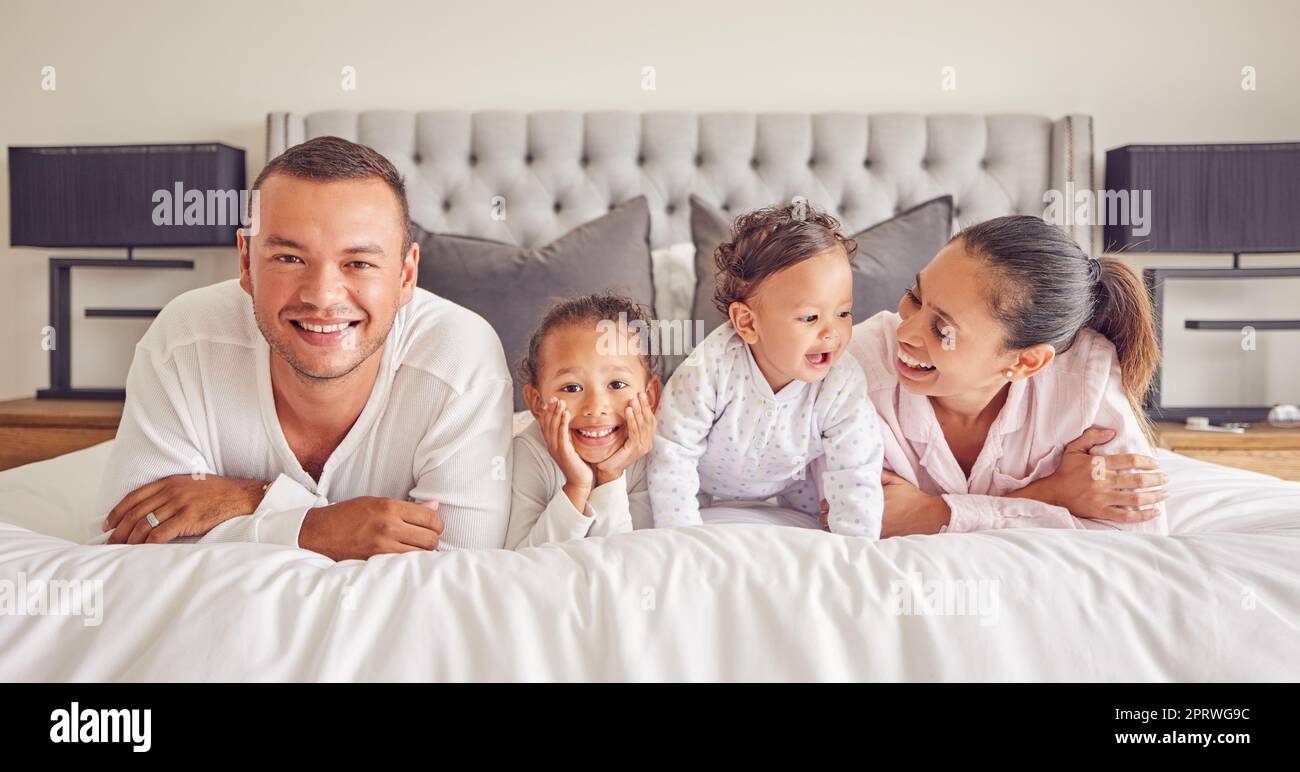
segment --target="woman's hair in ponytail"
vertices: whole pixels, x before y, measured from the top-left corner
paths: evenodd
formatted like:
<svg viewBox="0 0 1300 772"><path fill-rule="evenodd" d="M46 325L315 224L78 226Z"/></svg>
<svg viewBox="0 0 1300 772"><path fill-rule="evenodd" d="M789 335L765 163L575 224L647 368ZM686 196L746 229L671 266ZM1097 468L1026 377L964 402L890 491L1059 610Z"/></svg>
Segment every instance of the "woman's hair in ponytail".
<svg viewBox="0 0 1300 772"><path fill-rule="evenodd" d="M1105 257L1098 258L1100 270L1098 302L1089 326L1107 337L1116 347L1122 372L1124 388L1134 405L1135 412L1140 416L1144 415L1144 404L1160 359L1160 351L1155 329L1153 307L1146 285L1132 268L1117 258Z"/></svg>
<svg viewBox="0 0 1300 772"><path fill-rule="evenodd" d="M1150 434L1144 404L1160 357L1150 297L1143 282L1131 268L1114 257L1091 258L1066 232L1036 216L1015 215L996 218L967 227L952 239L961 241L969 252L986 260L994 269L988 288L993 312L1006 328L1005 348L1020 349L1047 342L1059 353L1069 350L1081 328L1089 327L1107 337L1115 347L1123 377L1123 387L1137 417Z"/></svg>

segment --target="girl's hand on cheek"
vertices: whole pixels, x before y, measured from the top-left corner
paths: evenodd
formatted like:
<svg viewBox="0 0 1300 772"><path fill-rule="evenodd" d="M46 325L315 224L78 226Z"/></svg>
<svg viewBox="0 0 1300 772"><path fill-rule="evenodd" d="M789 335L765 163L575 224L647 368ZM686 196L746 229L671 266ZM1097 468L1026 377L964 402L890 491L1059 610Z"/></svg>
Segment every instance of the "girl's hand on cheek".
<svg viewBox="0 0 1300 772"><path fill-rule="evenodd" d="M578 454L573 445L570 430L571 415L567 410L567 406L559 399L553 397L544 409L542 417L542 429L549 453L560 468L566 479L566 493L581 491L590 491L593 483L593 476L591 468ZM578 506L580 512L584 507Z"/></svg>
<svg viewBox="0 0 1300 772"><path fill-rule="evenodd" d="M625 409L625 437L623 445L606 460L595 466L595 482L597 486L618 478L635 460L648 454L652 447L656 424L656 418L650 406L648 397L642 392L638 392Z"/></svg>

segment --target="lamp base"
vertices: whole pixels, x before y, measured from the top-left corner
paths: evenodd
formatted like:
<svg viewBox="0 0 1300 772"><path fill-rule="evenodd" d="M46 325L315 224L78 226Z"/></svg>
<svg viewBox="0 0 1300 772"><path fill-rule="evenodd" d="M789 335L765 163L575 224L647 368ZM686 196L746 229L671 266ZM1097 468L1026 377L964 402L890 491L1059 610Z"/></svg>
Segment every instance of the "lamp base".
<svg viewBox="0 0 1300 772"><path fill-rule="evenodd" d="M71 385L72 342L71 337L71 271L73 267L178 269L193 270L193 260L169 259L133 259L129 251L126 259L82 257L49 258L49 290L50 324L53 334L50 356L50 388L37 391L37 399L88 399L103 400L124 399L125 390L108 388L76 388ZM137 318L151 318L157 315L160 309L102 309L86 308L86 317Z"/></svg>
<svg viewBox="0 0 1300 772"><path fill-rule="evenodd" d="M85 400L120 401L125 399L125 389L69 388L71 389L41 389L36 392L36 399L75 400Z"/></svg>

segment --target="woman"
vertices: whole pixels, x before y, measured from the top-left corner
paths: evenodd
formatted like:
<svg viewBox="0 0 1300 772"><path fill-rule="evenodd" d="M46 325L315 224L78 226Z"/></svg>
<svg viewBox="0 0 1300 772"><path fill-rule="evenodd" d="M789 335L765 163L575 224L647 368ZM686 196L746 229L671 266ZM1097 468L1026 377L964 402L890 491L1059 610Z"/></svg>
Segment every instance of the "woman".
<svg viewBox="0 0 1300 772"><path fill-rule="evenodd" d="M1134 271L1114 258L1091 258L1060 229L1032 216L1007 216L976 224L959 233L920 273L901 298L898 313L882 312L855 326L850 350L866 371L870 397L881 418L885 444L885 518L882 536L1018 527L1113 528L1168 533L1163 504L1167 478L1156 469L1142 406L1159 357L1149 297Z"/></svg>

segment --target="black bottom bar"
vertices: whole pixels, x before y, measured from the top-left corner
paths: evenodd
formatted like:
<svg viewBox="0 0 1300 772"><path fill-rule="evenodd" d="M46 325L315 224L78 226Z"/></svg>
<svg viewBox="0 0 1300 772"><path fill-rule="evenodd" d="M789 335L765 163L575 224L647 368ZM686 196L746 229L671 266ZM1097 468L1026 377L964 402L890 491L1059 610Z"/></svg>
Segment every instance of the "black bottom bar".
<svg viewBox="0 0 1300 772"><path fill-rule="evenodd" d="M1299 689L1293 684L879 685L729 686L533 686L186 684L56 685L4 686L0 710L0 737L8 754L36 761L83 753L131 758L217 756L247 757L275 750L291 752L295 760L350 751L443 757L454 748L516 751L534 759L564 753L587 755L598 742L646 761L648 754L694 755L700 743L725 750L731 768L736 757L793 754L807 760L830 751L859 768L902 755L924 769L938 756L1009 766L1040 753L1043 760L1093 758L1175 760L1212 757L1225 761L1266 756L1275 762L1293 755ZM149 752L132 751L132 743L67 742L75 702L81 728L107 710L134 710L138 728L149 709ZM605 719L600 730L573 732L573 725L594 719L593 710ZM673 737L673 728L693 737Z"/></svg>

